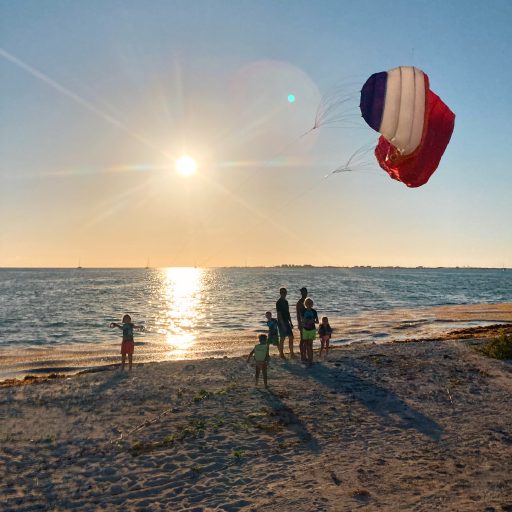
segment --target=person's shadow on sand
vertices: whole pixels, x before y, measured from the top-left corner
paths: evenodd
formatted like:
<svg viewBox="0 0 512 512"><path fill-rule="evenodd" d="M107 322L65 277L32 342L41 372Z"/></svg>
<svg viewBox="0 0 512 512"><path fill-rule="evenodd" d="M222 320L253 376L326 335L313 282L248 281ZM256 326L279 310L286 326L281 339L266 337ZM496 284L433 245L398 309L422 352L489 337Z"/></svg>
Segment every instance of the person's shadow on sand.
<svg viewBox="0 0 512 512"><path fill-rule="evenodd" d="M262 391L262 397L270 408L273 414L279 422L279 423L295 433L302 443L310 450L314 452L319 452L319 447L318 442L308 430L305 424L298 417L289 406L285 404L277 394L270 390Z"/></svg>
<svg viewBox="0 0 512 512"><path fill-rule="evenodd" d="M283 369L301 378L308 376L316 380L324 386L337 392L346 394L358 401L375 414L383 418L390 424L392 414L400 417L400 423L396 426L406 429L413 429L435 441L440 441L443 430L435 421L409 406L392 391L370 381L362 378L357 375L350 369L338 367L330 368L324 364L316 364L312 367L308 368L290 363L283 365ZM344 360L345 365L350 364L350 360Z"/></svg>
<svg viewBox="0 0 512 512"><path fill-rule="evenodd" d="M110 389L113 389L130 378L129 372L125 371L120 371L119 369L115 369L108 377L105 381L101 383L96 387L95 391L99 396L105 392Z"/></svg>

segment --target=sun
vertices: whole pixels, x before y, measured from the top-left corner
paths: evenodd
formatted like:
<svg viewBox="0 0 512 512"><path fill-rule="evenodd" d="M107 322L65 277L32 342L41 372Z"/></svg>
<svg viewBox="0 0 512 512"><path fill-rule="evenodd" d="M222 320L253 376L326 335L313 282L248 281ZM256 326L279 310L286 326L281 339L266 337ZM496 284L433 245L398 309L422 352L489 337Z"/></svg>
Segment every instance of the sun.
<svg viewBox="0 0 512 512"><path fill-rule="evenodd" d="M197 170L197 163L194 159L186 155L184 155L177 159L175 163L175 168L178 173L183 176L190 176L194 174Z"/></svg>

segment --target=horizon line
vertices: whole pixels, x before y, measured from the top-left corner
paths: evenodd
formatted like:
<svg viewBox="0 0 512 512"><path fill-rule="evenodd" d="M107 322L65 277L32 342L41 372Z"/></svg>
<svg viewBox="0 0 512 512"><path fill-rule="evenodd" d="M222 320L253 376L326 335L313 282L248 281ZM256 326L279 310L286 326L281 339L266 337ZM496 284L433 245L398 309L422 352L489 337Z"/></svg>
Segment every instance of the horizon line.
<svg viewBox="0 0 512 512"><path fill-rule="evenodd" d="M395 265L332 265L290 264L283 264L279 265L227 265L211 266L191 265L149 266L93 266L87 267L81 266L77 267L71 266L0 266L0 270L118 270L155 270L171 268L227 269L231 268L252 269L258 269L265 268L272 269L276 268L285 269L331 268L350 269L425 269L429 270L438 269L471 269L494 270L512 270L511 266L470 266L472 265L440 266L412 265L411 266Z"/></svg>

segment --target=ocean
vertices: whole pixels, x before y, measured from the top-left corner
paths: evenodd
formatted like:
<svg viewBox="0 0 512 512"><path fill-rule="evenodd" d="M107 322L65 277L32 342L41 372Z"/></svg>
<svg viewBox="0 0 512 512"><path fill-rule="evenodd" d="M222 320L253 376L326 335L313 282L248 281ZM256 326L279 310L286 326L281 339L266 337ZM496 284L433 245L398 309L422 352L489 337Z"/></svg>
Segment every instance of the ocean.
<svg viewBox="0 0 512 512"><path fill-rule="evenodd" d="M383 342L430 335L452 328L493 323L497 318L484 314L485 304L512 303L512 269L301 268L176 268L154 269L0 269L0 376L53 371L71 371L116 362L119 358L119 331L109 329L110 321L120 322L124 313L129 313L136 324L145 325L146 331L137 336L135 361L148 361L230 356L245 353L254 342L257 333L266 331L264 314L268 310L274 311L280 287L286 286L293 320L300 287L306 286L320 316L327 316L335 330L333 337L335 344L359 342ZM466 313L452 314L445 306L465 306Z"/></svg>

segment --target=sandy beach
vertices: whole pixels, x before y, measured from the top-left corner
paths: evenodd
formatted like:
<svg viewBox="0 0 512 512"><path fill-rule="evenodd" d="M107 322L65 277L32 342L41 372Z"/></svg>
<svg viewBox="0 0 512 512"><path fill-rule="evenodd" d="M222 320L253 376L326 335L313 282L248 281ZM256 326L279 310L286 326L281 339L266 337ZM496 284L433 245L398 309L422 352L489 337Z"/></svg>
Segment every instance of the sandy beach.
<svg viewBox="0 0 512 512"><path fill-rule="evenodd" d="M263 0L0 0L0 512L512 512L512 249L511 96L512 0L426 2Z"/></svg>
<svg viewBox="0 0 512 512"><path fill-rule="evenodd" d="M479 340L463 340L455 339L339 348L309 369L298 362L272 358L269 371L269 390L254 387L253 370L242 358L153 363L136 366L131 374L112 370L55 379L4 382L0 390L0 462L1 510L98 510L291 511L407 510L512 511L512 367L509 363L486 358L469 346Z"/></svg>

